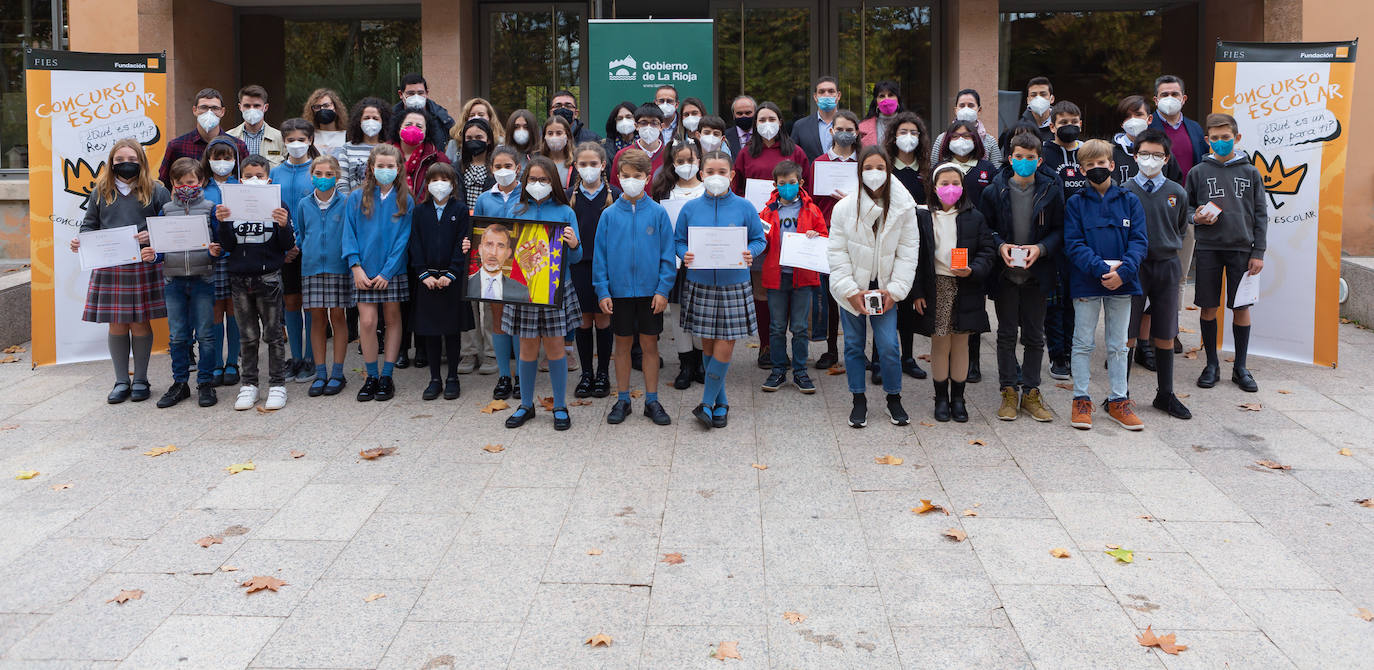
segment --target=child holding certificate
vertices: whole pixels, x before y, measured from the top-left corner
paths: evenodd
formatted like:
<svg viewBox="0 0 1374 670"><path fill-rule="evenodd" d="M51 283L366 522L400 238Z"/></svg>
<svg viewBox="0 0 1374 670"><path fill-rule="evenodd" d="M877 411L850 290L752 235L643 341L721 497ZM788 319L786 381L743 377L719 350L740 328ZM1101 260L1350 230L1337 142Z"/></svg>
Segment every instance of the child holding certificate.
<svg viewBox="0 0 1374 670"><path fill-rule="evenodd" d="M216 259L214 276L215 288L214 332L215 350L219 357L213 361L201 360L200 364L213 368L212 378L217 386L232 386L240 381L239 367L240 336L232 305L227 256L223 254ZM239 184L238 152L231 138L221 137L210 141L201 159L202 168L207 177L204 187L204 195L207 200L217 205L223 202L221 184Z"/></svg>
<svg viewBox="0 0 1374 670"><path fill-rule="evenodd" d="M915 331L931 338L931 375L935 389L934 416L937 421L967 422L969 417L963 396L969 368L970 340L989 330L982 281L993 272L996 253L992 234L980 212L975 209L963 184L965 176L960 166L950 162L935 168L931 179L932 189L926 201L940 203L933 213L918 212L918 223L921 241L918 279L910 295L916 316Z"/></svg>
<svg viewBox="0 0 1374 670"><path fill-rule="evenodd" d="M788 361L787 344L787 330L792 332L791 365L794 384L802 394L815 394L815 386L806 371L808 352L808 324L813 295L820 283L820 275L816 271L781 265L779 261L783 236L788 233L799 233L811 238L826 235L828 227L823 215L803 186L802 166L785 159L773 168L775 190L760 216L766 225L766 251L763 262L762 283L767 292L770 309L769 336L772 371L761 387L764 392L776 392L786 381Z"/></svg>
<svg viewBox="0 0 1374 670"><path fill-rule="evenodd" d="M730 157L718 151L703 154L701 173L707 194L685 204L679 214L675 235L676 252L688 270L681 296L682 311L679 319L683 330L702 339L706 379L701 404L691 412L706 429L727 427L729 406L724 387L724 381L736 343L756 331L753 293L748 267L756 256L763 252L766 244L762 223L753 205L746 199L729 191L735 172ZM744 266L737 269L693 269L694 254L688 251L689 231L695 227L742 227L746 229L747 246L741 253Z"/></svg>
<svg viewBox="0 0 1374 670"><path fill-rule="evenodd" d="M167 316L161 268L151 261L96 269L90 277L83 321L110 324L107 342L115 374L115 385L106 399L111 404L147 400L151 394L147 371L153 343L150 321ZM153 178L142 146L135 140L126 138L114 142L104 169L100 171L87 201L80 233L126 227L142 246L148 243L145 218L157 215L170 198L168 190ZM134 374L131 383L128 366L131 349L134 361ZM81 239L74 238L70 244L71 252L78 253ZM144 261L153 260L153 253L145 250Z"/></svg>

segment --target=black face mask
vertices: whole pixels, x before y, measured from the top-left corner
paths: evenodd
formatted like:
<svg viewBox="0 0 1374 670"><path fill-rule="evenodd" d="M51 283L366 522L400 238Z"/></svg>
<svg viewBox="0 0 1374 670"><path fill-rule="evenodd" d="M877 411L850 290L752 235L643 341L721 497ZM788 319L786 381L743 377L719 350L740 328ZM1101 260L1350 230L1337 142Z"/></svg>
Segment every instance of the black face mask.
<svg viewBox="0 0 1374 670"><path fill-rule="evenodd" d="M747 117L735 117L735 123L736 127L744 131L748 132L752 130L754 121L754 117L752 115Z"/></svg>
<svg viewBox="0 0 1374 670"><path fill-rule="evenodd" d="M131 180L139 175L141 169L138 162L134 161L114 164L111 168L114 174L118 177L127 180Z"/></svg>
<svg viewBox="0 0 1374 670"><path fill-rule="evenodd" d="M1085 174L1089 181L1095 184L1101 184L1106 182L1112 178L1112 170L1104 167L1095 167L1087 170Z"/></svg>
<svg viewBox="0 0 1374 670"><path fill-rule="evenodd" d="M463 146L463 153L465 158L471 158L474 156L482 154L487 151L488 145L486 141L473 139L464 141Z"/></svg>
<svg viewBox="0 0 1374 670"><path fill-rule="evenodd" d="M338 119L338 115L334 110L328 109L323 109L315 111L314 116L317 126L332 124Z"/></svg>
<svg viewBox="0 0 1374 670"><path fill-rule="evenodd" d="M557 108L552 111L554 115L564 118L570 125L574 123L574 113L571 109L563 108Z"/></svg>
<svg viewBox="0 0 1374 670"><path fill-rule="evenodd" d="M1058 128L1055 132L1058 139L1062 142L1067 143L1071 143L1077 140L1081 134L1081 130L1078 126L1072 125L1066 125Z"/></svg>

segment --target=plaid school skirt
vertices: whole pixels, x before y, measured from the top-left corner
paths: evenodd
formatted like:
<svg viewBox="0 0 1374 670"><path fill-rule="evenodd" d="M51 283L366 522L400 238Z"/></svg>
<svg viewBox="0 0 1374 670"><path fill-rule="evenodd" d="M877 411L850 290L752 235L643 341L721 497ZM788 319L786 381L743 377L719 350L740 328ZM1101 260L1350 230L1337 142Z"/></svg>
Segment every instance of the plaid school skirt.
<svg viewBox="0 0 1374 670"><path fill-rule="evenodd" d="M402 272L391 278L386 288L379 290L371 289L354 291L357 303L369 303L404 302L409 299L409 283L407 274Z"/></svg>
<svg viewBox="0 0 1374 670"><path fill-rule="evenodd" d="M221 256L215 259L214 267L215 300L229 300L232 298L227 263L227 256L222 254Z"/></svg>
<svg viewBox="0 0 1374 670"><path fill-rule="evenodd" d="M91 274L86 302L82 317L83 321L99 323L138 323L168 316L164 295L164 280L161 265L139 262L133 264L93 270Z"/></svg>
<svg viewBox="0 0 1374 670"><path fill-rule="evenodd" d="M355 289L353 278L348 274L322 273L302 277L303 309L333 308L350 308L356 305Z"/></svg>
<svg viewBox="0 0 1374 670"><path fill-rule="evenodd" d="M683 284L680 300L682 306L679 322L683 330L699 337L708 339L731 340L743 339L754 333L756 320L752 284L748 282L725 285L708 285L686 280Z"/></svg>
<svg viewBox="0 0 1374 670"><path fill-rule="evenodd" d="M522 338L563 337L581 324L581 307L574 283L566 283L564 287L563 308L524 305L504 304L502 311L502 331L515 337Z"/></svg>

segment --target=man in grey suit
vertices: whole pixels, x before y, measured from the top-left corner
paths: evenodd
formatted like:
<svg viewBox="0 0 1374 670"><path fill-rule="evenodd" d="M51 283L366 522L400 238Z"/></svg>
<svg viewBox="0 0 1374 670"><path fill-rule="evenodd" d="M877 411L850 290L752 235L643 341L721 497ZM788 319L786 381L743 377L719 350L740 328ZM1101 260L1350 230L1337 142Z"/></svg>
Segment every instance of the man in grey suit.
<svg viewBox="0 0 1374 670"><path fill-rule="evenodd" d="M832 141L831 131L839 105L840 97L837 80L833 77L823 76L817 82L814 89L814 97L817 107L817 114L805 117L796 121L793 125L791 135L794 142L802 147L808 159L812 161L829 151Z"/></svg>
<svg viewBox="0 0 1374 670"><path fill-rule="evenodd" d="M513 254L512 230L507 225L493 224L485 228L479 246L481 265L478 271L468 276L467 295L472 298L511 302L530 302L531 298L527 287L503 273L504 266Z"/></svg>

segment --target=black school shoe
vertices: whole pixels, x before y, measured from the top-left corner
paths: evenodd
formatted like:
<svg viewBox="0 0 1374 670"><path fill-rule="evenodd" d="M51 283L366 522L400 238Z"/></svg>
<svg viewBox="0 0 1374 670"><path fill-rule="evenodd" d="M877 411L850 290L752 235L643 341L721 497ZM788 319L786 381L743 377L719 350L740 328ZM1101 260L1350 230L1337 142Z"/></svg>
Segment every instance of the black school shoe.
<svg viewBox="0 0 1374 670"><path fill-rule="evenodd" d="M591 397L604 398L609 396L610 392L610 381L607 373L597 373L594 379L591 389Z"/></svg>
<svg viewBox="0 0 1374 670"><path fill-rule="evenodd" d="M520 378L518 374L513 377L513 384L512 397L518 400L522 398L521 391L520 382Z"/></svg>
<svg viewBox="0 0 1374 670"><path fill-rule="evenodd" d="M814 365L814 369L819 369L826 370L837 365L839 360L837 352L831 351L827 351L818 358Z"/></svg>
<svg viewBox="0 0 1374 670"><path fill-rule="evenodd" d="M729 405L717 405L712 413L712 428L724 428L728 426ZM718 413L715 411L720 409L723 408L724 412Z"/></svg>
<svg viewBox="0 0 1374 670"><path fill-rule="evenodd" d="M198 385L198 405L201 407L210 407L216 405L218 401L217 394L214 383L211 383Z"/></svg>
<svg viewBox="0 0 1374 670"><path fill-rule="evenodd" d="M1249 371L1245 368L1241 367L1233 368L1232 381L1242 390L1246 392L1253 393L1258 391L1258 385Z"/></svg>
<svg viewBox="0 0 1374 670"><path fill-rule="evenodd" d="M966 383L980 383L983 377L981 373L980 362L976 359L971 359L966 379Z"/></svg>
<svg viewBox="0 0 1374 670"><path fill-rule="evenodd" d="M147 400L151 397L151 388L148 380L134 380L130 387L130 392L129 399L134 402L139 402Z"/></svg>
<svg viewBox="0 0 1374 670"><path fill-rule="evenodd" d="M511 376L501 376L498 379L492 394L493 399L500 400L504 400L510 397L513 389Z"/></svg>
<svg viewBox="0 0 1374 670"><path fill-rule="evenodd" d="M1181 403L1173 393L1170 393L1166 396L1157 394L1152 403L1153 407L1165 412L1175 418L1185 420L1191 419L1192 415L1189 409Z"/></svg>
<svg viewBox="0 0 1374 670"><path fill-rule="evenodd" d="M900 394L888 394L886 397L886 409L892 424L899 426L903 426L909 424L909 416L901 404L901 398Z"/></svg>
<svg viewBox="0 0 1374 670"><path fill-rule="evenodd" d="M576 398L586 398L591 396L592 388L594 383L593 372L584 370L575 389L574 394Z"/></svg>
<svg viewBox="0 0 1374 670"><path fill-rule="evenodd" d="M446 400L451 400L459 398L461 394L461 387L459 378L455 376L449 376L445 382L443 392L443 398Z"/></svg>
<svg viewBox="0 0 1374 670"><path fill-rule="evenodd" d="M119 404L128 400L131 394L130 385L126 382L117 382L113 387L107 397L107 403L112 404Z"/></svg>
<svg viewBox="0 0 1374 670"><path fill-rule="evenodd" d="M552 411L554 418L554 429L557 431L565 431L570 429L572 424L570 414L566 407L555 407Z"/></svg>
<svg viewBox="0 0 1374 670"><path fill-rule="evenodd" d="M626 400L617 400L611 409L606 418L607 423L612 425L621 424L632 411L632 407L630 402Z"/></svg>
<svg viewBox="0 0 1374 670"><path fill-rule="evenodd" d="M526 406L522 404L505 420L505 427L509 429L519 428L536 414L533 406Z"/></svg>
<svg viewBox="0 0 1374 670"><path fill-rule="evenodd" d="M368 376L356 395L357 402L365 402L374 400L379 387L379 382L377 377Z"/></svg>
<svg viewBox="0 0 1374 670"><path fill-rule="evenodd" d="M159 409L173 407L182 400L189 398L191 394L188 384L184 382L174 382L157 402L156 405Z"/></svg>
<svg viewBox="0 0 1374 670"><path fill-rule="evenodd" d="M437 399L441 394L443 387L443 383L438 379L431 379L431 380L425 389L422 394L422 399L426 401L431 401Z"/></svg>
<svg viewBox="0 0 1374 670"><path fill-rule="evenodd" d="M714 424L711 406L703 403L692 410L692 414L704 427L708 429L712 428Z"/></svg>
<svg viewBox="0 0 1374 670"><path fill-rule="evenodd" d="M906 358L901 361L903 373L916 379L927 379L928 373L920 367L915 358Z"/></svg>
<svg viewBox="0 0 1374 670"><path fill-rule="evenodd" d="M400 351L397 361L395 363L394 367L398 369L405 369L411 367L411 360L409 356L408 350L404 349Z"/></svg>
<svg viewBox="0 0 1374 670"><path fill-rule="evenodd" d="M648 417L657 425L671 425L671 418L658 401L652 401L645 404L643 412L644 416Z"/></svg>
<svg viewBox="0 0 1374 670"><path fill-rule="evenodd" d="M233 386L238 385L241 379L237 364L226 364L220 383L221 386Z"/></svg>
<svg viewBox="0 0 1374 670"><path fill-rule="evenodd" d="M1219 365L1207 364L1198 378L1196 383L1199 388L1213 388L1219 382Z"/></svg>
<svg viewBox="0 0 1374 670"><path fill-rule="evenodd" d="M395 393L395 388L392 376L380 376L378 386L375 396L375 400L380 401L388 401L394 397Z"/></svg>
<svg viewBox="0 0 1374 670"><path fill-rule="evenodd" d="M1157 367L1155 360L1154 346L1135 346L1134 362L1144 368L1152 372L1156 371Z"/></svg>

